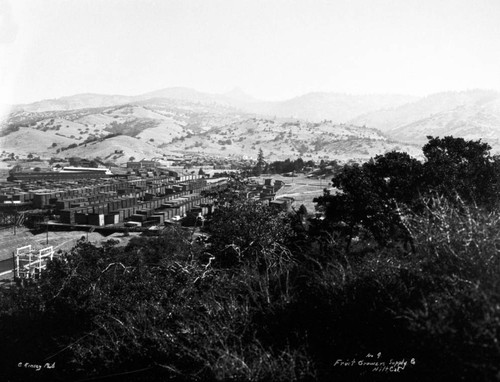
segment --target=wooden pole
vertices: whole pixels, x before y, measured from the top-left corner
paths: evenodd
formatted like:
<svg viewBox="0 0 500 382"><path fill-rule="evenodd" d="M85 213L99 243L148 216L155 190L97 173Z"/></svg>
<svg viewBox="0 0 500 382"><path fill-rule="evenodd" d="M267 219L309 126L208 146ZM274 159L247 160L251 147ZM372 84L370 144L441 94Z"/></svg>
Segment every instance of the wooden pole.
<svg viewBox="0 0 500 382"><path fill-rule="evenodd" d="M15 277L19 278L19 259L15 252L13 252L14 270Z"/></svg>

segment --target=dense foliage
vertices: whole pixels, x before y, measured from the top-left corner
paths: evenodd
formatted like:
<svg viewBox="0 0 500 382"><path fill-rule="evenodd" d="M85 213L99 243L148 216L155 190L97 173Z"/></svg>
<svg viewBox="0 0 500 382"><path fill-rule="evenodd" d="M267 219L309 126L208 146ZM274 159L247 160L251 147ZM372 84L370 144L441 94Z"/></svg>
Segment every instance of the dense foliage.
<svg viewBox="0 0 500 382"><path fill-rule="evenodd" d="M302 172L306 168L313 168L315 164L314 162L310 160L306 162L301 158L293 160L288 159L281 161L275 161L269 164L267 168L266 167L266 172L274 174L277 173L281 173Z"/></svg>
<svg viewBox="0 0 500 382"><path fill-rule="evenodd" d="M493 381L500 377L500 254L500 213L495 202L496 160L480 142L432 138L424 149L427 160L424 164L402 153L389 153L364 164L345 167L333 180L342 193L329 193L318 199L318 207L325 210L325 219L304 220L305 208L288 214L245 198L245 182L235 178L231 184L239 193L223 187L215 193L220 204L207 225L208 243L193 240L192 229L170 228L157 237L133 238L125 248L112 242L98 247L83 241L61 258L51 263L39 283L0 290L0 352L4 366L0 371L0 379L14 381L121 380L134 381L181 380L299 381L304 380L369 381L405 380L414 381ZM55 364L53 369L32 370L18 363ZM390 360L406 362L402 368L391 367ZM464 174L477 177L472 188Z"/></svg>
<svg viewBox="0 0 500 382"><path fill-rule="evenodd" d="M426 161L422 163L405 153L393 152L378 156L363 164L346 165L333 179L333 184L340 191L332 195L329 190L325 190L324 195L315 199L320 209L324 211L329 222L345 225L347 248L352 238L362 230L369 232L379 244L386 245L390 242L407 241L412 240L401 221L401 208L406 207L414 211L422 210L422 197L439 195L451 200L458 198L470 204L489 209L494 208L498 202L498 192L500 184L500 160L490 155L488 145L479 141L466 141L461 138L446 137L441 139L429 137L429 142L422 148Z"/></svg>

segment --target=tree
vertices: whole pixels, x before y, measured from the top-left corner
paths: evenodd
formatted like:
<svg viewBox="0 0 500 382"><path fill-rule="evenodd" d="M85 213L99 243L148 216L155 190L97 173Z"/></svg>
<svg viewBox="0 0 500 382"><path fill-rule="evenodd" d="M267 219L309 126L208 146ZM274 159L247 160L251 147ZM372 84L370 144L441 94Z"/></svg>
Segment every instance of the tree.
<svg viewBox="0 0 500 382"><path fill-rule="evenodd" d="M308 212L307 209L304 204L301 204L297 212L299 214L305 216L307 216Z"/></svg>
<svg viewBox="0 0 500 382"><path fill-rule="evenodd" d="M457 194L467 202L473 202L479 205L491 206L498 201L498 178L500 173L498 169L498 158L494 158L490 154L491 147L486 143L479 141L467 141L462 138L456 138L449 136L443 138L428 136L429 142L422 148L427 161L424 165L426 186L435 193L448 197Z"/></svg>
<svg viewBox="0 0 500 382"><path fill-rule="evenodd" d="M380 196L388 200L393 199L399 203L411 203L420 196L422 190L423 172L424 170L421 162L409 156L407 153L393 151L383 155L379 155L372 159L362 167L372 175L372 180L377 182L378 192Z"/></svg>
<svg viewBox="0 0 500 382"><path fill-rule="evenodd" d="M304 166L304 162L302 158L299 158L295 160L293 164L293 171L299 172L300 170L301 172Z"/></svg>
<svg viewBox="0 0 500 382"><path fill-rule="evenodd" d="M17 172L21 172L22 171L22 167L20 165L16 164L13 168L9 170L9 175L11 175Z"/></svg>
<svg viewBox="0 0 500 382"><path fill-rule="evenodd" d="M260 176L262 173L264 169L265 163L264 159L264 155L262 150L260 147L258 154L256 166L254 168L254 172L255 176Z"/></svg>
<svg viewBox="0 0 500 382"><path fill-rule="evenodd" d="M333 185L340 191L333 195L326 189L324 195L314 200L319 210L324 212L327 222L343 226L343 230L346 235L346 244L348 249L353 237L358 233L360 228L367 229L373 236L377 242L384 245L402 236L406 240L407 236L399 214L400 206L410 204L418 198L420 191L420 185L422 178L422 164L405 153L392 152L377 156L361 166L357 164L347 165L332 180Z"/></svg>
<svg viewBox="0 0 500 382"><path fill-rule="evenodd" d="M231 266L248 261L253 262L259 262L263 260L262 255L266 250L276 244L284 244L292 233L285 213L276 211L260 202L246 199L241 199L215 210L209 226L211 249L218 263L223 266Z"/></svg>
<svg viewBox="0 0 500 382"><path fill-rule="evenodd" d="M322 197L315 199L318 209L324 212L328 223L343 224L346 228L348 247L352 237L362 228L367 229L380 244L385 244L395 239L412 240L402 221L400 215L402 206L415 211L422 208L421 196L437 194L451 200L458 195L463 201L491 208L497 204L500 172L500 160L489 155L490 146L479 141L467 141L462 138L447 137L441 138L428 137L429 142L422 148L427 161L423 164L405 153L393 152L377 156L361 166L356 164L346 165L332 181L334 186L341 192L333 195L326 191Z"/></svg>
<svg viewBox="0 0 500 382"><path fill-rule="evenodd" d="M271 173L282 173L295 172L299 172L303 170L305 166L305 164L302 158L299 158L293 161L288 158L283 161L275 161L270 164L268 170Z"/></svg>

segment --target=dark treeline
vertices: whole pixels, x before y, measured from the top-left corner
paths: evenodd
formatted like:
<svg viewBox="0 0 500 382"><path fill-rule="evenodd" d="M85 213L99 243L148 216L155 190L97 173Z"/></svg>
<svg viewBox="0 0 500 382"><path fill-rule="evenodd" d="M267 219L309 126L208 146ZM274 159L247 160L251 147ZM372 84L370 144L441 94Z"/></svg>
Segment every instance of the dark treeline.
<svg viewBox="0 0 500 382"><path fill-rule="evenodd" d="M425 159L423 163L405 153L397 152L390 152L384 155L380 155L361 165L357 164L346 166L331 181L341 192L331 195L329 191L325 191L323 196L315 199L320 209L324 211L329 222L342 223L347 231L347 240L356 235L360 228L367 230L381 244L399 240L400 236L394 231L406 231L401 216L402 209L407 209L413 212L421 211L424 207L424 197L441 196L448 201L452 200L479 207L484 210L491 210L496 208L500 199L500 158L490 155L490 147L485 143L450 137L438 138L428 137L430 141L422 148Z"/></svg>
<svg viewBox="0 0 500 382"><path fill-rule="evenodd" d="M297 158L299 159L293 160L287 159L283 161L276 161L272 162L268 165L266 169L268 173L276 174L278 173L301 172L306 168L312 169L315 165L314 161L310 160L306 162L301 158Z"/></svg>
<svg viewBox="0 0 500 382"><path fill-rule="evenodd" d="M485 143L447 137L430 139L424 147L425 162L420 162L403 153L391 152L362 164L340 167L332 180L339 193L325 193L316 200L318 210L324 212L325 219L308 218L305 207L288 213L245 198L245 180L235 178L230 186L217 193L219 205L205 225L209 242L192 240L192 229L168 228L160 236L134 238L123 248L112 242L98 247L83 241L59 259L52 261L40 282L0 291L0 351L4 367L0 371L3 380L18 381L118 380L137 381L177 380L194 381L305 381L309 380L362 381L493 381L500 374L500 254L500 214L498 210L499 162ZM37 372L24 367L20 362L54 365ZM403 361L398 369L389 361Z"/></svg>
<svg viewBox="0 0 500 382"><path fill-rule="evenodd" d="M341 168L337 161L333 160L329 162L322 160L318 163L311 160L305 161L301 158L293 160L288 159L281 161L274 161L270 163L262 162L257 164L253 169L253 175L259 175L262 173L274 174L289 173L297 173L315 170L317 174L327 174L325 173L333 174Z"/></svg>

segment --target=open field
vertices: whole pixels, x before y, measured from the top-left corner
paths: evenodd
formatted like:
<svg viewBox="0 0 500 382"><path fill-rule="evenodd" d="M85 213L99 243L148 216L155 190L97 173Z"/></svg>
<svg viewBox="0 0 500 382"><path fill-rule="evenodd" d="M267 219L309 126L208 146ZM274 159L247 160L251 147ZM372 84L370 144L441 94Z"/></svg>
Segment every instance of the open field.
<svg viewBox="0 0 500 382"><path fill-rule="evenodd" d="M56 251L60 249L64 251L72 248L80 238L85 237L90 242L97 245L104 241L111 239L118 240L119 244L123 245L127 243L129 239L136 234L131 232L129 237L124 237L121 233L108 236L104 236L97 232L88 233L84 231L62 231L52 232L52 231L34 234L29 230L25 228L17 228L15 235L13 229L7 229L0 232L0 261L12 258L12 254L20 247L30 245L35 250L44 248L48 246L53 246Z"/></svg>
<svg viewBox="0 0 500 382"><path fill-rule="evenodd" d="M83 236L86 237L87 233L80 231L57 232L53 232L34 234L26 228L17 228L15 235L13 229L4 230L0 232L0 260L8 259L12 257L12 253L15 252L16 248L28 245L31 245L34 250L40 249L49 246L53 246L55 250L61 249L65 250L69 249L76 244L77 240ZM88 233L88 240L96 244L104 239L102 235L96 232Z"/></svg>
<svg viewBox="0 0 500 382"><path fill-rule="evenodd" d="M0 231L0 274L13 268L13 262L12 258L17 248L29 245L31 245L33 250L38 250L49 246L53 246L55 251L68 251L76 245L78 240L84 237L90 242L95 245L99 245L103 242L112 239L119 242L116 245L121 246L126 245L132 237L139 235L139 233L131 233L126 237L121 233L115 233L106 237L96 232L88 233L84 231L47 232L34 234L25 228L17 228L16 233L11 229ZM0 279L8 279L12 277L12 273L0 277Z"/></svg>
<svg viewBox="0 0 500 382"><path fill-rule="evenodd" d="M262 178L271 178L274 180L281 180L285 182L285 186L276 193L276 198L288 196L295 199L293 206L297 210L303 203L309 213L314 212L315 208L315 203L312 202L314 198L322 195L324 188L331 188L330 177L324 179L312 178L308 178L304 175L300 174L293 177L287 177L280 175L274 175L262 176Z"/></svg>

